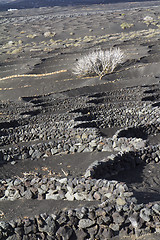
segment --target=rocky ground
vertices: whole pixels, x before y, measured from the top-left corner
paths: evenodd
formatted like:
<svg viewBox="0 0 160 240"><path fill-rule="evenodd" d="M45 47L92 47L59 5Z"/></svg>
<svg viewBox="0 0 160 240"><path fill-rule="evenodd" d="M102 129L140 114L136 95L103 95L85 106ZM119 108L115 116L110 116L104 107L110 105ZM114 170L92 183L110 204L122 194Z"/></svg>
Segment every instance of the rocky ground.
<svg viewBox="0 0 160 240"><path fill-rule="evenodd" d="M107 5L97 5L89 7L85 6L81 9L73 7L57 7L41 9L21 10L10 12L1 12L0 20L2 28L0 30L1 47L0 66L1 73L0 84L0 179L0 239L120 239L159 239L160 227L160 192L159 188L160 158L160 75L160 8L156 6L147 8L138 7L138 9L108 11ZM125 53L124 63L111 74L106 75L102 80L95 76L81 78L72 74L72 68L81 55L99 47L106 49L116 46L120 47Z"/></svg>

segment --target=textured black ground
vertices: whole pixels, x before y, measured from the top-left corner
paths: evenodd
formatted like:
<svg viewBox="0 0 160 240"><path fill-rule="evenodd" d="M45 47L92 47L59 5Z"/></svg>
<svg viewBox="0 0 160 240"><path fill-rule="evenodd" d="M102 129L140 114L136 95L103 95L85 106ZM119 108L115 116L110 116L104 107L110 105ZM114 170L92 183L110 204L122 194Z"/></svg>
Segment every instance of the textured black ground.
<svg viewBox="0 0 160 240"><path fill-rule="evenodd" d="M139 21L150 12L144 9L129 12L125 11L126 19L122 16L123 11L121 7L119 12L114 12L110 15L98 16L100 20L97 20L97 14L82 18L81 17L82 31L76 30L75 34L84 36L90 34L86 31L88 22L94 22L90 27L93 28L93 35L104 35L102 30L94 24L98 21L107 29L106 32L111 35L115 33L126 34L133 30L134 33L140 30L148 31L148 38L139 36L132 39L128 39L120 40L113 37L113 41L96 44L94 46L100 46L103 48L107 48L111 46L119 46L127 53L127 57L126 61L119 71L106 76L100 81L98 77L88 78L78 78L72 75L71 71L71 67L78 57L82 54L89 51L93 47L92 43L84 43L79 47L61 48L53 49L47 52L39 52L33 53L30 51L34 45L31 38L27 40L32 45L27 52L24 45L24 51L16 55L7 55L4 49L0 58L1 78L17 74L42 74L67 69L67 72L53 75L52 76L35 78L31 77L12 77L4 80L0 78L0 115L1 119L0 126L2 128L16 127L17 122L21 123L19 127L28 121L26 125L34 124L37 119L41 119L45 122L50 114L56 115L65 114L67 115L77 102L77 98L81 98L85 95L92 104L92 111L98 115L99 110L107 101L107 97L102 96L108 93L112 93L112 97L108 101L107 110L116 105L119 111L124 103L132 104L136 106L140 103L145 102L153 107L160 107L159 85L160 79L160 71L159 67L160 59L160 42L159 35L150 34L149 29L157 29L154 24L149 26ZM14 178L14 176L23 177L26 173L31 174L48 175L51 171L53 176L65 177L64 171L70 176L79 177L84 175L85 171L90 164L96 160L100 160L112 153L105 152L100 153L86 153L52 156L45 159L17 161L14 165L8 163L0 166L0 179ZM133 191L139 202L147 203L160 200L159 195L159 179L160 165L151 163L146 166L141 166L133 171L123 172L113 178L119 181L125 181L129 187ZM4 220L13 219L20 215L24 216L29 213L36 214L42 211L51 211L43 200L37 207L37 201L26 202L24 200L21 202L3 203L0 208L4 213ZM33 26L27 19L27 25L24 24L24 19L20 20L19 16L23 16L24 12L21 11L16 19L17 12L7 16L8 23L3 23L2 39L2 45L13 39L17 41L19 35L14 39L16 32L25 31ZM67 32L62 32L70 26L70 16L60 23L57 19L52 27L60 30L57 37L63 40L69 37ZM52 211L68 207L70 207L71 203L61 202L52 201L51 205ZM101 134L111 138L119 127L114 127L103 129L100 128ZM133 29L122 30L119 25L119 21L133 21L135 25ZM154 145L159 144L160 137L158 134L155 136L148 136L148 145ZM159 12L159 8L153 8L151 11L152 15L158 16ZM43 33L50 24L47 19L42 26ZM39 44L44 38L41 33L41 38L35 38L35 44ZM72 23L76 29L79 21L74 19ZM39 15L35 8L30 15ZM86 102L81 108L85 109L88 103ZM26 36L22 38L26 45ZM12 24L12 17L17 20ZM74 203L73 207L79 206ZM5 13L2 13L3 20ZM135 90L132 93L132 86ZM97 8L92 8L91 12ZM103 19L107 19L105 23ZM7 145L2 147L10 147ZM27 13L28 10L23 10Z"/></svg>

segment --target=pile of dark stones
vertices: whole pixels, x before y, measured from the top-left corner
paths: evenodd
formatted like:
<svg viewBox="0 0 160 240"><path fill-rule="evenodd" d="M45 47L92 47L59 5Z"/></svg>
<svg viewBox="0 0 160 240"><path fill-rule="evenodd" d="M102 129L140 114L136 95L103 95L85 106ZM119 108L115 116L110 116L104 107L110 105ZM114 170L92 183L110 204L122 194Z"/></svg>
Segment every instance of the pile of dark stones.
<svg viewBox="0 0 160 240"><path fill-rule="evenodd" d="M149 233L160 233L160 204L155 202L146 204L138 203L136 198L125 183L107 179L124 170L135 168L142 163L147 164L151 162L157 165L160 161L160 144L149 145L148 137L152 135L156 137L160 132L160 112L158 103L159 98L149 97L154 95L154 89L158 89L158 85L150 85L152 86L135 87L116 90L110 92L98 93L70 97L50 95L25 98L18 102L3 102L0 106L2 114L2 119L0 123L0 164L10 164L7 162L13 162L25 159L31 160L47 158L53 155L62 154L68 154L86 152L111 152L110 156L98 161L94 162L90 165L81 179L71 176L63 178L40 176L15 177L11 179L0 179L0 201L14 201L18 199L46 200L89 201L93 201L93 206L65 210L56 212L52 214L43 213L33 217L14 219L8 222L0 221L0 239L8 240L19 239L49 239L64 240L87 239L93 240L110 239L116 236L129 236L134 235L137 237ZM112 137L102 134L102 129L115 129L116 129ZM10 120L6 121L6 113ZM147 96L150 98L146 98L146 92L148 89Z"/></svg>
<svg viewBox="0 0 160 240"><path fill-rule="evenodd" d="M76 135L72 135L71 139L68 135L68 139L58 139L50 141L44 142L34 143L27 145L15 146L17 147L2 148L0 149L1 163L15 161L23 159L31 158L31 160L42 158L45 158L50 156L64 153L67 154L86 152L95 152L93 151L103 152L107 151L112 152L112 151L135 150L146 146L146 141L140 138L118 138L115 136L112 138L103 139L105 138L97 136L95 135L93 130L87 129L85 133L83 133L83 128L81 133L76 131Z"/></svg>
<svg viewBox="0 0 160 240"><path fill-rule="evenodd" d="M0 180L0 187L1 191L0 196L0 200L13 200L26 198L27 199L36 199L40 200L45 199L62 200L60 199L71 201L76 200L80 201L85 200L91 201L95 200L104 201L111 196L114 196L115 199L120 196L129 194L124 193L128 190L126 185L123 183L119 183L116 181L110 181L99 179L101 180L92 179L80 178L82 179L74 178L60 178L62 179L55 178L51 178L43 177L45 178L35 177L30 178L32 179L25 178L17 179L19 178L12 179Z"/></svg>
<svg viewBox="0 0 160 240"><path fill-rule="evenodd" d="M58 212L54 214L41 214L32 218L12 220L8 222L0 221L0 235L1 239L53 239L100 239L110 239L116 236L124 236L128 235L130 236L134 234L137 237L148 233L155 232L159 232L160 228L160 204L155 203L146 205L142 204L136 204L136 199L133 198L131 199L126 196L126 200L120 197L115 200L114 196L108 199L98 206L88 207L82 207L77 209Z"/></svg>

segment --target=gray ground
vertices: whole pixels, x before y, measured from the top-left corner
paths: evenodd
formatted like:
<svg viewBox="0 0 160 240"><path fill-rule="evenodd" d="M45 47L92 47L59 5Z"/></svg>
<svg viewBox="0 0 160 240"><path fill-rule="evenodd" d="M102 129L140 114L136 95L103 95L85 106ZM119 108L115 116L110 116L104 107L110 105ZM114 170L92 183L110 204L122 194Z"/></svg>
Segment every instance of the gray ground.
<svg viewBox="0 0 160 240"><path fill-rule="evenodd" d="M1 12L0 20L1 24L0 35L1 52L0 59L0 94L1 106L0 111L1 123L1 130L3 130L4 125L11 120L22 120L22 125L18 126L20 130L25 124L25 114L30 123L26 126L34 126L36 121L45 125L49 116L69 115L70 109L77 109L74 105L76 101L84 110L89 103L81 101L84 96L91 100L96 99L91 94L106 93L113 93L112 98L106 103L108 97L104 98L104 102L92 103L93 112L100 115L99 106L105 106L107 111L111 109L118 119L120 111L128 104L135 103L135 107L146 101L146 104L156 104L158 108L160 99L159 93L160 71L159 65L160 61L160 8L157 6L141 8L137 3L138 9L126 10L120 6L119 11L107 12L111 9L112 5L97 6L85 6L81 9L74 7L57 7L46 9L19 10L14 12ZM16 161L15 165L8 163L1 166L0 179L11 178L17 176L22 177L24 173L32 172L44 175L52 171L54 176L64 176L65 171L71 176L82 177L87 168L92 162L112 153L105 152L88 153L62 154L32 161L29 159L21 161ZM72 74L72 67L80 56L98 47L104 49L118 45L125 53L125 62L117 72L107 75L100 81L98 77L80 78ZM130 171L124 179L123 172L114 177L120 181L124 181L133 189L138 189L142 192L135 196L146 203L151 200L151 197L145 201L142 193L146 192L152 196L153 191L155 195L154 201L160 201L159 182L159 164L148 164L146 168L137 170L132 172L133 176L141 180L136 184L134 180L130 183ZM32 210L33 215L43 211L50 211L47 204L43 200L38 206L36 201L28 201L24 200L15 202L2 202L0 209L5 213L4 220L13 219L20 215L23 216L29 215ZM107 137L112 137L117 129L119 129L123 126L108 126L101 132ZM71 203L50 201L50 207L54 205L56 209L60 209L71 206ZM148 145L154 145L159 144L160 136L158 133L156 136L148 135ZM40 109L40 113L36 117L25 113L36 108ZM20 142L2 146L4 148L29 143ZM120 95L122 89L129 89L134 90L128 94ZM139 239L159 239L156 234ZM124 30L121 25L124 23L134 24ZM145 22L143 18L147 16L153 17L150 22ZM72 100L68 105L68 99ZM143 98L149 97L148 101ZM74 202L73 207L78 205ZM47 38L44 34L48 32ZM47 104L42 106L41 102ZM78 203L85 205L89 203ZM140 87L146 85L146 88ZM40 99L40 105L37 104ZM153 99L156 94L157 98ZM48 77L47 73L51 73ZM154 177L155 181L151 181ZM23 211L21 207L23 204Z"/></svg>

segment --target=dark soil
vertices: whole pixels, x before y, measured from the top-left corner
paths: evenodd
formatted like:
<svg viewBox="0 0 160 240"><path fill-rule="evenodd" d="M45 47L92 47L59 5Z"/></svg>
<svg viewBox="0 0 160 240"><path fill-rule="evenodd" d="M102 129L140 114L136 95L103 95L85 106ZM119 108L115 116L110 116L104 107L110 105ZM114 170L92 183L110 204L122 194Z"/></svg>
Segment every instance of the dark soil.
<svg viewBox="0 0 160 240"><path fill-rule="evenodd" d="M0 31L2 47L0 61L0 69L1 73L0 84L0 139L6 136L5 130L20 131L25 125L29 134L31 127L35 128L42 123L45 129L49 128L48 119L52 118L60 124L63 119L66 125L71 118L76 124L74 129L81 129L85 132L87 128L96 129L99 135L105 139L112 138L116 131L127 127L140 126L142 121L141 115L137 115L142 108L146 106L152 110L160 107L160 92L159 88L160 78L159 58L160 50L159 27L160 23L159 16L159 7L151 7L150 12L139 3L139 9L123 10L105 13L103 10L107 11L107 7L100 9L101 14L93 13L97 11L97 6L90 6L90 10L85 9L89 14L82 17L77 16L69 17L65 15L65 11L59 7L56 14L62 14L64 18L60 19L56 16L53 23L53 18L44 20L43 16L50 16L50 10L45 10L44 15L41 10L32 9L29 15L27 10L20 10L16 13L3 12L0 19L3 27ZM54 156L44 157L34 160L29 159L12 161L0 164L0 179L5 179L30 175L65 177L82 177L90 164L97 160L101 160L113 152L101 152L77 153L71 154L60 153ZM92 49L100 46L103 50L115 46L120 47L126 54L125 62L117 72L107 75L100 81L98 77L88 77L80 78L72 74L71 68L79 57ZM160 201L159 179L160 171L160 163L151 163L140 166L132 170L128 170L112 177L112 179L125 182L136 197L139 203L146 203ZM6 201L1 203L0 209L4 214L3 221L23 216L33 216L38 213L55 211L67 208L92 205L94 203L82 202L52 201L19 200L14 202ZM148 133L145 137L148 145L158 145L160 140L160 132L155 133ZM30 139L26 141L12 142L0 147L6 149L15 146L34 144L43 141ZM49 43L52 38L45 38L44 34L48 29L52 32L56 31L54 41L61 40L56 46ZM123 29L119 26L124 22L132 22L135 28ZM146 24L142 19L149 14L155 19L154 23ZM81 40L78 46L74 45L80 35L83 40L86 35L96 37L87 41ZM148 126L151 120L151 115L146 113L144 126ZM26 74L47 74L46 73L57 72L52 75L40 76L22 75ZM33 38L29 36L28 28L33 35L36 31L37 36ZM70 38L76 39L73 45L65 46L71 42ZM14 42L12 46L6 46L10 40ZM13 54L13 50L20 48L20 52ZM75 13L81 13L80 8L75 8ZM20 46L16 43L19 39L23 41ZM38 21L32 16L36 15L40 17ZM53 7L51 14L56 13ZM61 131L67 131L64 126ZM126 112L129 108L133 112ZM68 7L68 13L72 10ZM90 27L87 23L92 23Z"/></svg>

